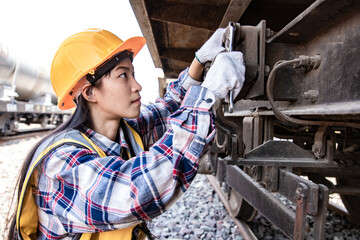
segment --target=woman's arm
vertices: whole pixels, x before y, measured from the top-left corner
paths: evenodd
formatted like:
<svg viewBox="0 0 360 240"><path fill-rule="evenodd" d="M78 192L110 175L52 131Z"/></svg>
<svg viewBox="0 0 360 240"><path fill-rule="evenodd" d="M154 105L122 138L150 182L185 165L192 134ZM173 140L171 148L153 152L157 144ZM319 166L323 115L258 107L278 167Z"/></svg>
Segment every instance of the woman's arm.
<svg viewBox="0 0 360 240"><path fill-rule="evenodd" d="M137 156L126 161L117 156L112 156L101 158L94 152L86 149L68 145L58 149L46 159L41 170L37 202L41 210L47 214L52 213L68 232L89 232L124 228L135 224L143 220L148 220L159 215L168 209L185 191L189 187L197 172L199 159L208 148L215 133L213 116L210 110L215 98L212 92L200 86L193 86L188 91L179 109L167 120L170 127L159 141L154 144L148 151L142 152ZM51 226L44 226L44 228L51 228Z"/></svg>
<svg viewBox="0 0 360 240"><path fill-rule="evenodd" d="M130 120L128 123L142 135L145 148L148 148L162 136L168 128L167 124L166 124L168 116L178 109L187 90L194 85L200 85L202 81L203 69L204 71L203 64L209 61L213 61L218 53L222 52L224 49L222 41L225 30L224 28L218 28L215 32L195 54L195 57L190 66L190 67L181 73L178 80L169 84L164 99L158 99L155 104L150 106L144 110L138 119Z"/></svg>
<svg viewBox="0 0 360 240"><path fill-rule="evenodd" d="M202 82L203 80L202 78L204 67L195 57L194 60L192 62L188 71L189 74L192 78L193 79L197 81Z"/></svg>
<svg viewBox="0 0 360 240"><path fill-rule="evenodd" d="M202 80L203 66L195 58L190 66L190 67L181 72L177 80L170 83L167 89L167 91L163 99L160 98L156 100L154 104L148 106L142 110L139 118L135 119L126 119L130 126L139 132L142 137L142 139L146 150L154 143L161 138L169 127L167 123L169 116L178 110L189 88L195 85L200 85Z"/></svg>

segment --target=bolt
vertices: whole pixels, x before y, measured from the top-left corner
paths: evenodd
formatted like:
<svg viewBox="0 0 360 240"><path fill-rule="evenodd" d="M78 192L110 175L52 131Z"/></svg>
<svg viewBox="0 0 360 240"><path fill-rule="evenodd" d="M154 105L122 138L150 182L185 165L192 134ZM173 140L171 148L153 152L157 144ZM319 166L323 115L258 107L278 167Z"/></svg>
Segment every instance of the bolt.
<svg viewBox="0 0 360 240"><path fill-rule="evenodd" d="M270 66L266 65L265 66L265 70L264 68L265 72L264 74L266 75L264 76L269 76L270 72Z"/></svg>
<svg viewBox="0 0 360 240"><path fill-rule="evenodd" d="M265 31L266 39L267 39L271 38L274 34L274 33L270 28L266 28L266 33Z"/></svg>
<svg viewBox="0 0 360 240"><path fill-rule="evenodd" d="M312 147L312 151L317 159L318 158L320 157L321 145L320 147L318 143L315 143Z"/></svg>
<svg viewBox="0 0 360 240"><path fill-rule="evenodd" d="M206 163L206 167L208 171L211 171L211 164L208 160Z"/></svg>
<svg viewBox="0 0 360 240"><path fill-rule="evenodd" d="M266 188L269 189L271 187L272 183L272 179L270 175L271 174L266 174L265 178Z"/></svg>
<svg viewBox="0 0 360 240"><path fill-rule="evenodd" d="M296 191L296 196L297 200L301 200L303 197L303 189L301 188L297 188Z"/></svg>
<svg viewBox="0 0 360 240"><path fill-rule="evenodd" d="M317 101L318 100L319 92L316 90L310 90L306 92L305 92L303 96L304 96L305 99L313 103Z"/></svg>
<svg viewBox="0 0 360 240"><path fill-rule="evenodd" d="M315 55L311 57L310 58L310 63L311 69L317 69L320 65L321 61L321 57L318 53L317 55Z"/></svg>

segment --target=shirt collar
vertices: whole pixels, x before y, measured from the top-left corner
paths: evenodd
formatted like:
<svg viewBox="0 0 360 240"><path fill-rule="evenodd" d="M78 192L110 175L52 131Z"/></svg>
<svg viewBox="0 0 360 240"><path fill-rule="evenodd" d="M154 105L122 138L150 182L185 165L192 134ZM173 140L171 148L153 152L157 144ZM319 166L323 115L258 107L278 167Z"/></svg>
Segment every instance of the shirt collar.
<svg viewBox="0 0 360 240"><path fill-rule="evenodd" d="M84 133L89 139L103 151L105 152L107 156L120 156L121 148L124 148L129 149L129 146L125 139L124 132L120 127L118 132L119 136L119 142L116 142L109 139L105 136L101 134L96 132L88 127L84 125L80 126L80 131Z"/></svg>

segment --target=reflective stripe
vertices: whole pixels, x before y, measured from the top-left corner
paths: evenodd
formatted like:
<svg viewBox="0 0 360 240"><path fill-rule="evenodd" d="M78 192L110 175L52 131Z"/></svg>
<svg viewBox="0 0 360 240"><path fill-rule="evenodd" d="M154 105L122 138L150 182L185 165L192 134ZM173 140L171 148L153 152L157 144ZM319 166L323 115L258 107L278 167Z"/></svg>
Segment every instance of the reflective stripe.
<svg viewBox="0 0 360 240"><path fill-rule="evenodd" d="M97 152L100 157L106 157L106 154L97 146L84 134L76 130L70 130L48 139L43 142L35 152L34 156L26 175L21 191L16 217L16 225L20 239L29 240L36 239L36 235L38 223L37 207L34 198L33 199L31 186L36 184L34 172L36 168L48 154L54 149L64 144L68 143L78 145ZM130 240L132 236L132 231L136 225L132 226L132 227L105 232L97 233L83 233L80 239L83 240L110 240L114 239L125 240ZM136 145L136 149L144 149L140 135L125 122L130 132L130 139L135 141L135 143L132 142L133 146ZM136 155L140 151L135 151ZM34 184L29 184L31 182Z"/></svg>
<svg viewBox="0 0 360 240"><path fill-rule="evenodd" d="M139 152L144 151L144 146L141 138L139 134L125 121L124 121L126 126L127 126L130 131L130 140L134 150L136 156ZM136 149L135 147L136 145Z"/></svg>
<svg viewBox="0 0 360 240"><path fill-rule="evenodd" d="M133 226L128 228L115 230L111 231L94 233L83 233L80 239L81 240L131 240L132 236L132 232L136 225Z"/></svg>
<svg viewBox="0 0 360 240"><path fill-rule="evenodd" d="M20 232L23 239L33 239L28 236L36 235L37 221L34 219L38 220L36 205L34 200L32 196L31 185L29 185L29 182L35 169L47 154L53 149L65 143L74 143L88 148L88 146L78 141L71 139L62 139L49 146L43 151L39 154L37 158L31 164L24 181L21 192L16 216L16 224L17 228ZM24 204L24 199L26 200ZM34 226L36 227L34 230Z"/></svg>
<svg viewBox="0 0 360 240"><path fill-rule="evenodd" d="M101 158L106 157L106 154L97 146L84 134L82 132L81 134L84 138L92 147L99 155Z"/></svg>

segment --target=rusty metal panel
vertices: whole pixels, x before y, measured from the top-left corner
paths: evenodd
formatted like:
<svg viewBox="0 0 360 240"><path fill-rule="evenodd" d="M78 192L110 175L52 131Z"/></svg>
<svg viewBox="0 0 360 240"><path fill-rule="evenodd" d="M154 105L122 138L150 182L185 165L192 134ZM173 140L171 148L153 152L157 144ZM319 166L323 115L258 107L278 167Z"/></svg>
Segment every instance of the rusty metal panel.
<svg viewBox="0 0 360 240"><path fill-rule="evenodd" d="M291 59L303 55L309 55L320 54L321 58L321 63L320 68L309 72L299 69L285 68L278 72L275 79L274 90L274 95L275 99L282 100L287 99L293 102L293 107L308 105L311 109L318 105L356 101L360 101L360 69L357 63L360 62L360 50L359 46L360 38L360 26L358 23L360 20L360 15L354 15L334 28L329 30L326 35L322 35L309 42L301 48L295 45L267 44L267 64L272 65L276 61L282 59ZM309 101L304 94L310 90L315 90L319 93L315 102ZM328 110L337 113L335 109L328 106ZM283 51L277 51L283 47ZM286 91L286 89L291 89L291 91Z"/></svg>
<svg viewBox="0 0 360 240"><path fill-rule="evenodd" d="M220 23L229 3L229 0L211 1L193 1L189 0L185 1L159 0L146 1L147 8L149 12L149 18L154 21L172 22L196 27L201 28L208 29L213 31L217 29Z"/></svg>
<svg viewBox="0 0 360 240"><path fill-rule="evenodd" d="M179 1L169 0L162 1L158 0L153 1L147 0L130 0L133 9L143 33L148 41L148 46L156 67L162 67L165 73L165 77L176 77L181 70L176 64L178 64L169 60L179 58L177 53L181 50L189 52L199 48L218 27L225 27L229 21L240 21L241 25L256 25L262 20L266 20L269 26L277 29L284 26L314 1L306 0L301 1L295 0L225 0L218 1L212 0L203 0L197 1L183 0ZM193 54L187 54L186 61L187 65L190 65ZM168 50L167 48L173 49L179 47L179 51ZM161 53L166 53L163 57Z"/></svg>
<svg viewBox="0 0 360 240"><path fill-rule="evenodd" d="M194 58L194 54L198 47L202 45L211 35L212 32L206 29L193 27L188 25L183 25L176 23L167 23L167 33L168 37L167 42L168 40L167 46L170 48L186 49L192 51L192 59ZM171 55L176 57L176 54ZM190 32L191 34L187 34Z"/></svg>

